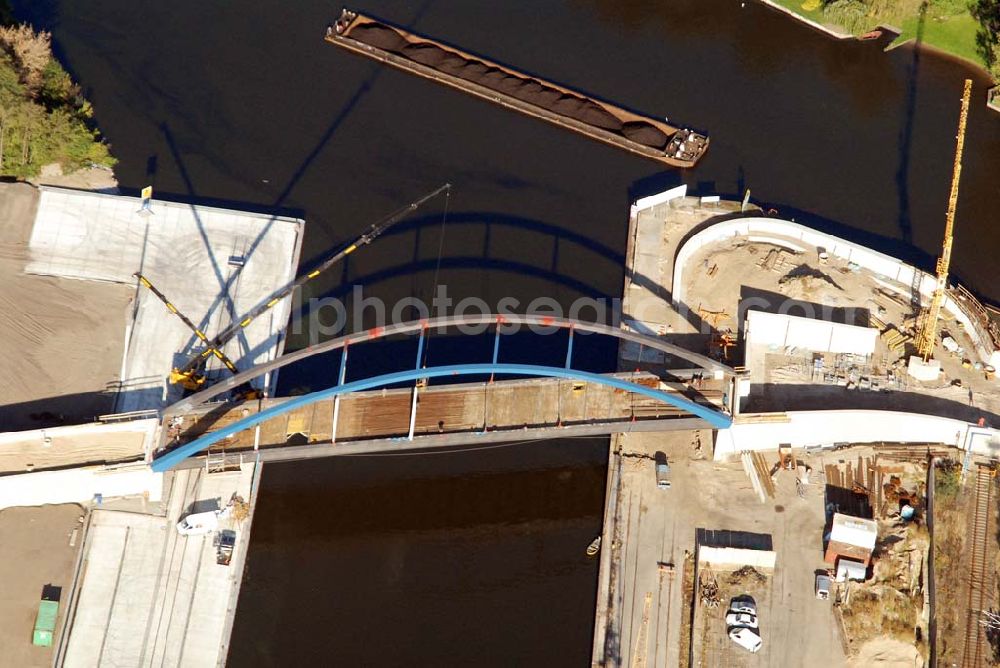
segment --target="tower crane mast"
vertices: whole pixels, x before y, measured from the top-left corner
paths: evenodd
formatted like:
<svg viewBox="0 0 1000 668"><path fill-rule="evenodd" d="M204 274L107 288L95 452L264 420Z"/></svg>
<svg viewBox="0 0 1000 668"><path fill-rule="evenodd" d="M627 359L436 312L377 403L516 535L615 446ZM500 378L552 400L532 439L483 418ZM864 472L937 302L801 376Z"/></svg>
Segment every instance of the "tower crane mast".
<svg viewBox="0 0 1000 668"><path fill-rule="evenodd" d="M954 226L958 197L962 156L964 147L967 119L971 95L972 81L966 78L964 85L953 166L953 170L948 205L942 252L936 263L936 284L931 303L920 328L917 339L917 351L926 363L933 355L938 321L946 290L952 251Z"/></svg>

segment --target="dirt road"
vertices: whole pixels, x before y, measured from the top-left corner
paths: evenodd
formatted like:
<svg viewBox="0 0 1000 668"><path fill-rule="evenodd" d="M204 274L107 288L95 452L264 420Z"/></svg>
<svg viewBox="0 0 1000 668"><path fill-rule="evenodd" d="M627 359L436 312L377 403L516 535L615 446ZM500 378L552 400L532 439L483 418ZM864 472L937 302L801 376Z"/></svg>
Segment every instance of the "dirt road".
<svg viewBox="0 0 1000 668"><path fill-rule="evenodd" d="M55 637L60 633L65 616L65 605L69 597L76 557L82 543L82 524L83 510L79 505L66 504L52 506L8 508L0 512L0 579L3 585L0 595L0 645L3 649L2 664L27 668L51 666L54 648L35 647L32 643L32 632L43 587L50 585L61 588L61 602ZM76 531L74 546L69 545Z"/></svg>

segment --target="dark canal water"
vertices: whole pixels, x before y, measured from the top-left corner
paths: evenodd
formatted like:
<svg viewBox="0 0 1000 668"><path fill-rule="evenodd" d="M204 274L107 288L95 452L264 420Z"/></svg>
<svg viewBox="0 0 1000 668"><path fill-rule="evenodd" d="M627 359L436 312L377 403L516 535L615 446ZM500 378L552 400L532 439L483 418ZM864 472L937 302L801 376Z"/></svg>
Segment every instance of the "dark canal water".
<svg viewBox="0 0 1000 668"><path fill-rule="evenodd" d="M966 285L999 300L995 258L1000 241L995 203L1000 195L1000 118L982 106L986 77L961 63L907 47L884 54L877 43L839 43L753 3L728 0L519 2L364 2L362 10L590 93L710 131L713 146L696 171L663 173L655 164L341 52L319 38L340 5L316 0L166 3L152 0L15 0L20 15L52 31L61 57L84 87L120 162L116 175L127 188L153 183L158 192L296 209L308 219L304 261L316 259L379 217L447 180L456 184L442 238L441 207L430 207L316 284L305 296L342 296L355 284L388 301L407 296L429 297L436 273L453 298L552 297L565 306L577 296L619 296L629 199L683 181L702 193L737 194L749 185L755 198L805 221L930 266L942 231L962 78L975 79L953 266ZM589 653L597 565L581 555L601 524L605 441L551 442L418 457L355 458L272 466L266 472L234 638L233 665L583 665ZM285 388L331 383L334 359L285 373ZM410 363L411 342L377 352L364 363L380 370ZM589 362L594 369L612 366L611 349L594 347ZM459 346L431 345L432 362L444 362Z"/></svg>

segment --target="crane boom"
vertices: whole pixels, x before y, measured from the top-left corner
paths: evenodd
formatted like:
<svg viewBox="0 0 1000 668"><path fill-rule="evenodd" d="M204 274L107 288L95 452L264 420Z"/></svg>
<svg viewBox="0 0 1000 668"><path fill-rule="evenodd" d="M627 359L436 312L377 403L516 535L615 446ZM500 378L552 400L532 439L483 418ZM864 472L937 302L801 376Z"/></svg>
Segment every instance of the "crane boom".
<svg viewBox="0 0 1000 668"><path fill-rule="evenodd" d="M182 312L157 288L140 272L135 272L133 276L166 306L167 310L175 315L204 343L208 344L209 340L206 334L198 327ZM220 349L212 349L212 353L233 373L239 372L236 366ZM179 378L175 379L176 369L171 374L172 382L182 382ZM196 389L202 383L196 383L190 389Z"/></svg>
<svg viewBox="0 0 1000 668"><path fill-rule="evenodd" d="M946 218L946 222L942 252L936 263L937 280L930 307L920 329L917 342L917 351L926 363L932 356L936 337L937 325L945 295L952 251L954 224L958 197L961 172L961 165L972 84L971 79L965 79L953 166L953 171Z"/></svg>
<svg viewBox="0 0 1000 668"><path fill-rule="evenodd" d="M364 233L309 271L278 290L265 300L252 309L242 318L221 331L210 340L201 339L207 345L205 349L189 358L185 365L178 370L178 383L184 378L193 378L198 376L198 371L210 355L214 354L218 357L223 346L259 316L293 293L295 289L316 277L358 249L369 244L401 220L407 215L443 192L450 192L451 184L447 183L383 218L370 226Z"/></svg>

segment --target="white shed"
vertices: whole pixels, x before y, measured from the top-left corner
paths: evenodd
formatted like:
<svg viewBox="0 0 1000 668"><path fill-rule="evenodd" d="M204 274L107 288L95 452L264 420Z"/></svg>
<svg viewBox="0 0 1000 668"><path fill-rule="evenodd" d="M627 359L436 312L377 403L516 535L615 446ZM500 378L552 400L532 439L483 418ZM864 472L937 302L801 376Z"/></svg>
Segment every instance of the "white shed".
<svg viewBox="0 0 1000 668"><path fill-rule="evenodd" d="M800 348L810 351L867 355L874 353L879 333L875 328L843 324L820 319L754 310L746 312L746 340L749 345L757 345Z"/></svg>

